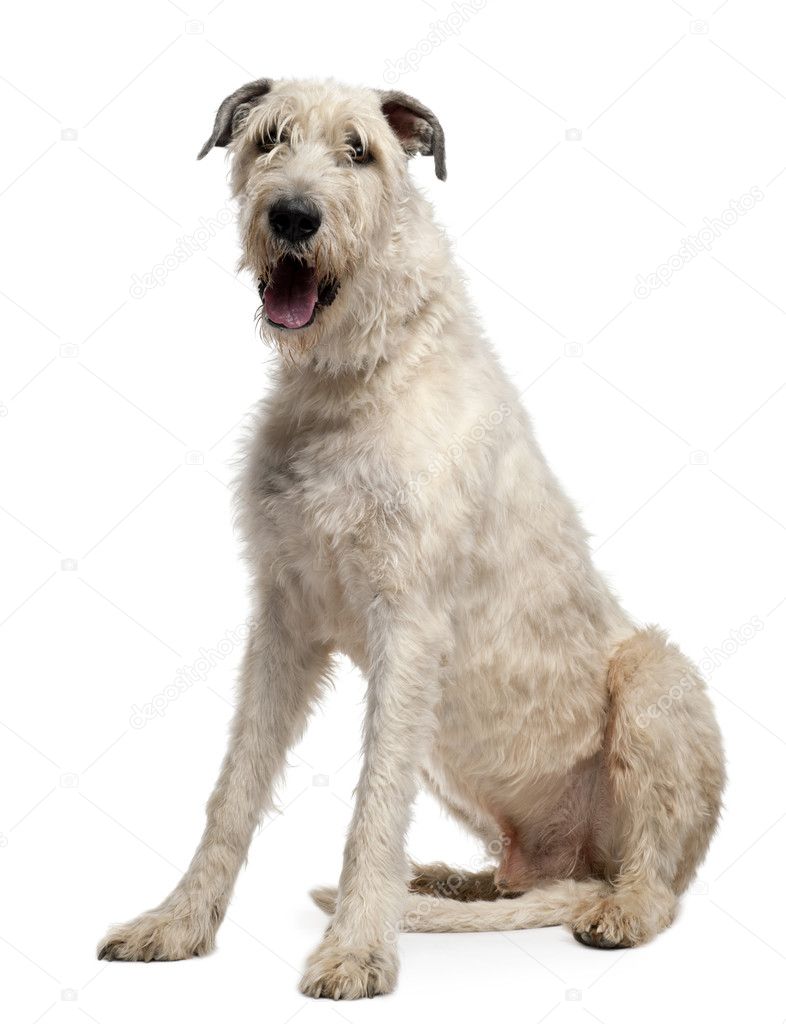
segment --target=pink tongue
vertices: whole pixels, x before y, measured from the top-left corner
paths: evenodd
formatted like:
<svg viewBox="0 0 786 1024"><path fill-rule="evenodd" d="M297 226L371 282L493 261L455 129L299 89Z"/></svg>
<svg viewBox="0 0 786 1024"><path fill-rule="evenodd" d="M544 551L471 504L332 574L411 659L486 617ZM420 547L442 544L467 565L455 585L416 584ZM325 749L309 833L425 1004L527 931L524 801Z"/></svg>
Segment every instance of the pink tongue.
<svg viewBox="0 0 786 1024"><path fill-rule="evenodd" d="M264 291L263 298L266 316L273 322L287 328L294 329L305 326L311 319L318 299L318 283L314 268L305 267L296 261L285 258L278 263Z"/></svg>

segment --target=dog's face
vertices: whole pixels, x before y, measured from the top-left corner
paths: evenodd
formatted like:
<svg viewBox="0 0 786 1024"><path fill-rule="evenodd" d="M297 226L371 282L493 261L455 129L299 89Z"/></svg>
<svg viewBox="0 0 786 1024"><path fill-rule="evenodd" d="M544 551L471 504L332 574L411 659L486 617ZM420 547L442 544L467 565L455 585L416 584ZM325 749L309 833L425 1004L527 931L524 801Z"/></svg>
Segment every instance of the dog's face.
<svg viewBox="0 0 786 1024"><path fill-rule="evenodd" d="M348 312L347 296L359 271L375 264L388 250L411 186L406 168L407 156L419 152L434 155L437 175L445 178L443 136L435 116L418 102L401 94L343 87L332 83L259 81L244 87L225 100L218 112L213 134L199 155L203 156L215 145L229 145L233 157L232 188L241 208L242 264L259 278L264 333L308 349L323 330Z"/></svg>

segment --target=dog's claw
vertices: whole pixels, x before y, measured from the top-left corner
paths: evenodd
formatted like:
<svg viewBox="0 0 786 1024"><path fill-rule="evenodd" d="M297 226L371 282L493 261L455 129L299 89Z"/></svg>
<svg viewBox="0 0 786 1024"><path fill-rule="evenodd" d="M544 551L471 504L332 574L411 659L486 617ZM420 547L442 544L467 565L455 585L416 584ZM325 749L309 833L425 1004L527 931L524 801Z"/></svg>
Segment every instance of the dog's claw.
<svg viewBox="0 0 786 1024"><path fill-rule="evenodd" d="M589 930L573 930L573 937L580 943L587 946L606 950L630 948L628 943L620 942L615 942L609 939L593 925Z"/></svg>

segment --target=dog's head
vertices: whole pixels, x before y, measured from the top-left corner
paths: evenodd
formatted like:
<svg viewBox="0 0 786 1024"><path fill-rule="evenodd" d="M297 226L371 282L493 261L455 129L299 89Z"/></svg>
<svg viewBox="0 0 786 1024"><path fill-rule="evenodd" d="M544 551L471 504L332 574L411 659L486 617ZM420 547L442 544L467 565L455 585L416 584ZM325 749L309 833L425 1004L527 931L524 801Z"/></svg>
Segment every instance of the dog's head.
<svg viewBox="0 0 786 1024"><path fill-rule="evenodd" d="M412 190L406 166L408 156L418 153L434 156L437 177L446 177L444 139L440 124L430 110L404 93L348 88L335 83L261 80L247 84L222 101L212 133L199 154L200 160L215 146L229 147L233 158L231 181L241 211L242 265L258 276L263 304L262 330L280 344L286 331L297 336L285 339L303 349L311 347L329 326L348 314L348 295L363 272L389 258Z"/></svg>

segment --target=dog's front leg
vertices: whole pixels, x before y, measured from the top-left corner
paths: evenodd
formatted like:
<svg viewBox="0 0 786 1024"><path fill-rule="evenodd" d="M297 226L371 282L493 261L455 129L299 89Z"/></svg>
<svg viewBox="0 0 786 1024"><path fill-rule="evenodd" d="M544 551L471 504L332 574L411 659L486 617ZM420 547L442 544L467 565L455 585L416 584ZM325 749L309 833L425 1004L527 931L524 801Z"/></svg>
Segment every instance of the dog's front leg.
<svg viewBox="0 0 786 1024"><path fill-rule="evenodd" d="M390 992L395 984L398 966L396 946L398 928L407 887L408 870L404 842L417 783L416 774L433 731L435 706L438 694L438 665L442 636L438 624L428 609L377 595L372 604L370 624L372 667L370 672L365 725L364 762L356 794L355 808L345 849L336 913L319 947L310 958L300 988L305 994L316 997L358 998Z"/></svg>
<svg viewBox="0 0 786 1024"><path fill-rule="evenodd" d="M99 946L98 958L128 960L176 960L206 953L213 948L216 931L224 916L238 874L261 814L270 806L274 782L284 766L287 751L303 731L308 711L316 696L330 657L326 649L310 637L308 623L303 621L294 602L274 586L265 586L244 660L230 743L218 780L207 807L207 821L203 837L187 871L172 893L157 907L124 924L113 928Z"/></svg>

